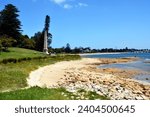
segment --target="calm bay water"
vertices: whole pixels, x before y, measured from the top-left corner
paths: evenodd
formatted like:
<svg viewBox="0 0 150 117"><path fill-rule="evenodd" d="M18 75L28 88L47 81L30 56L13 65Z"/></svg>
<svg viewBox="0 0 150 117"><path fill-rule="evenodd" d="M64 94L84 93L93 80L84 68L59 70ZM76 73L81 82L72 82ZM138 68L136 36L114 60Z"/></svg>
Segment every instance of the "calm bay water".
<svg viewBox="0 0 150 117"><path fill-rule="evenodd" d="M110 54L95 54L83 55L83 57L92 58L118 58L131 57L138 57L142 59L150 59L150 53L112 53Z"/></svg>
<svg viewBox="0 0 150 117"><path fill-rule="evenodd" d="M104 65L98 66L101 68L113 68L128 69L135 69L140 70L145 72L144 74L136 75L134 78L138 80L150 83L150 53L115 53L113 54L95 54L83 55L83 57L92 58L121 58L132 57L136 57L140 58L140 60L132 62L124 63L119 63Z"/></svg>

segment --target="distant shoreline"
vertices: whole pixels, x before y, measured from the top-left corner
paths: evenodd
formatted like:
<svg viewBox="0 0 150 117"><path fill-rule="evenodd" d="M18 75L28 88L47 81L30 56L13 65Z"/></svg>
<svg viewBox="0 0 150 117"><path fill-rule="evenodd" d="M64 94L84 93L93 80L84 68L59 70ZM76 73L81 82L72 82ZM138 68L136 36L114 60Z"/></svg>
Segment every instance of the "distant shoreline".
<svg viewBox="0 0 150 117"><path fill-rule="evenodd" d="M91 55L97 55L110 54L117 54L128 53L126 52L112 52L108 53L110 52L106 53L107 52L103 53L85 53L79 54L80 56Z"/></svg>

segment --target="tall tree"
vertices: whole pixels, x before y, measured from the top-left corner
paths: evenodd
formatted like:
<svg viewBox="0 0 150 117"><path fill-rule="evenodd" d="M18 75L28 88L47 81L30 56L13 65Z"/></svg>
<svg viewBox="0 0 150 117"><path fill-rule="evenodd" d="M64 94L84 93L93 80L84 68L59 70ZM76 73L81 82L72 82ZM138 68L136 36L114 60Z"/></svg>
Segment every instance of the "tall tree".
<svg viewBox="0 0 150 117"><path fill-rule="evenodd" d="M69 43L67 43L66 46L65 51L66 53L70 53L71 52L71 48Z"/></svg>
<svg viewBox="0 0 150 117"><path fill-rule="evenodd" d="M18 14L19 10L13 5L11 4L7 4L9 5L6 5L4 9L0 12L0 35L6 35L15 39L16 41L17 39L17 44L21 43L19 41L21 33L21 23L19 19L18 20L19 15Z"/></svg>
<svg viewBox="0 0 150 117"><path fill-rule="evenodd" d="M31 38L34 39L35 43L35 49L39 51L43 51L44 43L44 32L46 29L47 33L48 41L48 45L49 47L52 41L52 35L53 34L49 33L50 21L50 17L47 15L46 15L44 28L42 32L39 32L35 33L35 35Z"/></svg>
<svg viewBox="0 0 150 117"><path fill-rule="evenodd" d="M47 33L48 41L48 45L50 45L52 41L52 35L53 34L49 33L50 21L50 17L47 15L46 14L45 23L44 32L46 29Z"/></svg>
<svg viewBox="0 0 150 117"><path fill-rule="evenodd" d="M44 29L48 31L49 31L50 18L47 14L46 16L45 21L45 28Z"/></svg>

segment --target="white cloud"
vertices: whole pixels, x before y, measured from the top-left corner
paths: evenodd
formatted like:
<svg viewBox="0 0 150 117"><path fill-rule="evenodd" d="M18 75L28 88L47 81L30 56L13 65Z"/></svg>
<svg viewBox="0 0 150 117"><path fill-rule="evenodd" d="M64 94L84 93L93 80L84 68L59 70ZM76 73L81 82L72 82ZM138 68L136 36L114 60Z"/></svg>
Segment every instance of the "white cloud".
<svg viewBox="0 0 150 117"><path fill-rule="evenodd" d="M77 7L87 7L88 5L89 4L79 2L79 3L75 1L77 0L49 0L52 2L64 8L65 9L69 9Z"/></svg>
<svg viewBox="0 0 150 117"><path fill-rule="evenodd" d="M73 6L69 4L64 4L64 6L62 6L66 9L70 9L74 7Z"/></svg>
<svg viewBox="0 0 150 117"><path fill-rule="evenodd" d="M78 3L78 6L83 7L87 7L88 5L89 4L82 3Z"/></svg>
<svg viewBox="0 0 150 117"><path fill-rule="evenodd" d="M61 4L66 2L66 0L50 0L53 2L60 5Z"/></svg>

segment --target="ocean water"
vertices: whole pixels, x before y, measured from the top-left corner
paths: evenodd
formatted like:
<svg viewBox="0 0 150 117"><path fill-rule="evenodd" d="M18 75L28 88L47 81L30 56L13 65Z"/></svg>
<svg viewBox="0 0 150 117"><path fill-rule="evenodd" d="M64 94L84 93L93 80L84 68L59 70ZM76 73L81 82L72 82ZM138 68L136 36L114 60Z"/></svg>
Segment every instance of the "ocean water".
<svg viewBox="0 0 150 117"><path fill-rule="evenodd" d="M100 53L102 54L94 54L82 55L83 57L92 58L118 58L131 57L138 57L142 59L145 59L150 60L150 53L118 53L104 54Z"/></svg>
<svg viewBox="0 0 150 117"><path fill-rule="evenodd" d="M99 66L101 68L114 68L127 69L131 70L129 69L133 70L132 69L144 71L144 73L134 76L134 79L144 82L150 83L150 53L116 53L112 54L95 54L83 55L83 57L92 58L121 58L132 57L136 57L140 58L140 60L132 62L122 63L107 64Z"/></svg>

